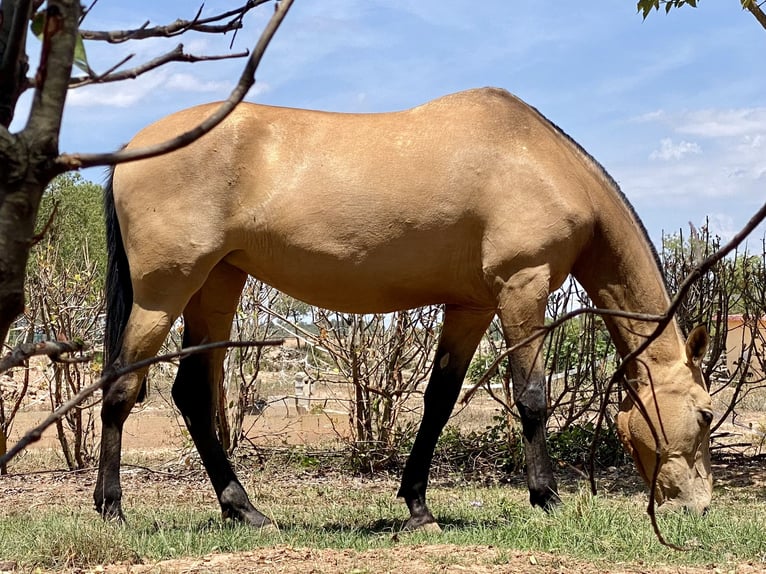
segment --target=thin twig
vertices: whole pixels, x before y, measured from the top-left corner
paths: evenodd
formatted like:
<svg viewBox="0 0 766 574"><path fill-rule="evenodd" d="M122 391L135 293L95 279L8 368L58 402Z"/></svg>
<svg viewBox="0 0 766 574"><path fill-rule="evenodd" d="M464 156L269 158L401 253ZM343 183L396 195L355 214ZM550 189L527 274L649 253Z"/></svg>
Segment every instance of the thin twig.
<svg viewBox="0 0 766 574"><path fill-rule="evenodd" d="M283 339L274 339L261 341L223 341L188 347L179 351L156 356L122 367L111 367L105 370L99 380L84 388L69 400L58 407L38 425L25 433L23 437L0 458L0 466L5 465L29 445L40 440L42 434L46 429L60 420L71 410L77 406L94 393L110 383L129 373L140 370L153 364L161 362L169 362L174 359L181 358L200 353L223 348L234 348L260 346L275 346L283 344Z"/></svg>
<svg viewBox="0 0 766 574"><path fill-rule="evenodd" d="M41 231L33 236L30 242L30 247L38 244L44 237L50 228L57 214L59 203L58 201L54 201L53 207L49 216Z"/></svg>
<svg viewBox="0 0 766 574"><path fill-rule="evenodd" d="M207 118L194 128L170 140L155 145L134 149L125 149L116 152L103 154L62 154L54 161L62 171L102 165L110 165L154 157L182 148L210 131L226 118L243 99L246 94L255 82L255 72L266 49L292 4L293 0L282 0L260 37L253 52L248 61L237 85L227 99Z"/></svg>
<svg viewBox="0 0 766 574"><path fill-rule="evenodd" d="M133 68L119 72L113 72L134 56L131 54L102 74L93 74L72 78L69 84L70 88L77 88L98 83L100 84L134 79L141 75L171 62L179 62L194 63L204 61L214 61L247 57L250 53L246 51L231 54L200 56L185 53L183 44L179 44L175 49Z"/></svg>

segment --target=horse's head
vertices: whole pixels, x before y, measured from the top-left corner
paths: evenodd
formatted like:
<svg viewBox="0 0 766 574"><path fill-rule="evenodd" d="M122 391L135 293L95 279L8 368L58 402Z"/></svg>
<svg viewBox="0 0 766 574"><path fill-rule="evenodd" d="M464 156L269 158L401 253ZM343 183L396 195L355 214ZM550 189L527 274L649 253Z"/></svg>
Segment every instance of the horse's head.
<svg viewBox="0 0 766 574"><path fill-rule="evenodd" d="M651 380L640 380L634 388L649 417L649 424L630 396L623 401L617 419L617 428L622 442L633 458L644 481L651 486L657 463L657 448L650 423L659 440L659 469L657 475L657 487L654 494L657 504L672 507L682 507L696 513L703 513L709 506L712 495L712 480L709 449L710 426L713 416L711 399L706 389L700 368L709 340L705 327L696 327L686 341L686 358L664 368L652 369Z"/></svg>

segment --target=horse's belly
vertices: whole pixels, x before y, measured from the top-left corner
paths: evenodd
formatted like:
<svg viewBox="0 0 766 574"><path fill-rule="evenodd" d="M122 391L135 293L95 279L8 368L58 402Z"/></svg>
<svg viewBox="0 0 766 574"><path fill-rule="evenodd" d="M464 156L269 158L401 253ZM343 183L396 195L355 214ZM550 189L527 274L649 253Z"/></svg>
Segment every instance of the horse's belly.
<svg viewBox="0 0 766 574"><path fill-rule="evenodd" d="M229 254L227 261L290 296L319 307L350 313L378 313L446 303L475 307L493 307L493 303L481 278L480 269L467 265L451 265L438 257L424 258L421 253L389 253L375 256L339 258L331 254L292 249L284 251L278 256L266 256L239 251Z"/></svg>

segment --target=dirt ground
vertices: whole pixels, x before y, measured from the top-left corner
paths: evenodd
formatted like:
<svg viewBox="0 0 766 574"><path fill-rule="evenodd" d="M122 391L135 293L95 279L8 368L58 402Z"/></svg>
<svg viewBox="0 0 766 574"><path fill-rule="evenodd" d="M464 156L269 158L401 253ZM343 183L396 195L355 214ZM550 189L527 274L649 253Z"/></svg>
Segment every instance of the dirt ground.
<svg viewBox="0 0 766 574"><path fill-rule="evenodd" d="M116 574L125 572L134 573L237 573L256 572L264 574L317 574L336 573L359 574L398 574L402 573L423 574L439 573L450 574L562 574L569 573L592 574L635 574L640 573L653 574L678 573L695 574L710 573L710 569L687 568L683 567L659 568L630 567L617 564L599 568L589 563L540 553L516 552L510 555L490 546L435 545L402 546L383 550L379 549L366 551L298 549L283 546L233 554L216 554L197 559L172 560L144 566L118 567L107 567L104 572ZM736 568L736 574L763 572L759 567L741 565ZM450 564L439 564L448 555ZM490 564L502 560L503 564Z"/></svg>
<svg viewBox="0 0 766 574"><path fill-rule="evenodd" d="M655 567L614 563L603 565L537 552L510 551L489 546L461 546L441 544L419 545L402 544L391 548L361 550L305 549L281 545L235 553L216 553L200 558L175 559L149 564L113 564L91 570L70 570L74 573L101 572L113 574L172 573L227 573L300 574L341 573L350 574L395 573L427 574L432 573L520 574L577 573L635 573L656 574L675 573L698 574L705 572L747 574L764 571L762 564L740 564L731 570L684 567ZM0 505L12 501L24 509L36 505L47 506L58 501L78 500L88 505L96 472L89 470L82 473L24 473L0 477ZM320 440L333 440L347 417L343 415L298 413L291 401L287 399L270 410L269 416L249 419L246 423L252 437L274 437L291 444L306 444ZM163 450L179 453L179 445L188 444L182 424L161 396L156 398L128 419L125 435L125 454ZM138 471L122 476L127 488L135 497L150 496L158 489L157 481L175 480L174 489L180 496L199 497L199 483L176 479L170 474L165 480L160 473L154 473L151 480L141 479ZM733 486L749 485L763 491L766 487L766 477L763 469L724 468L717 470L719 477ZM19 414L11 442L45 415L45 391L40 388L40 398ZM54 431L49 430L33 450L49 449L57 444ZM0 573L15 570L16 564L2 561L2 546L0 542ZM204 492L209 490L203 475ZM27 467L23 456L19 466Z"/></svg>

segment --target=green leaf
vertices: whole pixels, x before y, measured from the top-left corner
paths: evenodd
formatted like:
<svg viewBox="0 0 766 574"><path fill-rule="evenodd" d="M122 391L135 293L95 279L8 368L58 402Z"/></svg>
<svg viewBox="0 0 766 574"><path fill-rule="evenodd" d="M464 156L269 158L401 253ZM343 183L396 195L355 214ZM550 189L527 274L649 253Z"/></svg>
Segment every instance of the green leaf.
<svg viewBox="0 0 766 574"><path fill-rule="evenodd" d="M82 36L78 33L75 46L73 63L76 67L85 72L89 74L90 68L87 61L87 57Z"/></svg>
<svg viewBox="0 0 766 574"><path fill-rule="evenodd" d="M31 23L30 28L33 34L40 40L42 40L44 28L45 18L45 12L41 11L34 14Z"/></svg>
<svg viewBox="0 0 766 574"><path fill-rule="evenodd" d="M638 0L637 5L637 10L642 13L643 19L646 19L652 10L659 10L659 0Z"/></svg>
<svg viewBox="0 0 766 574"><path fill-rule="evenodd" d="M90 72L83 40L81 35L78 33L74 50L73 65L86 73ZM33 34L41 41L43 40L46 14L43 10L33 15L30 27Z"/></svg>

